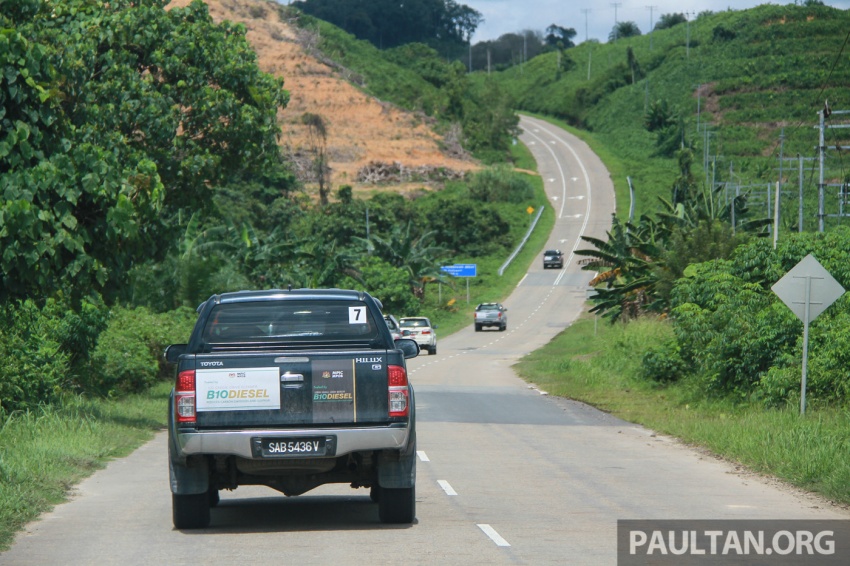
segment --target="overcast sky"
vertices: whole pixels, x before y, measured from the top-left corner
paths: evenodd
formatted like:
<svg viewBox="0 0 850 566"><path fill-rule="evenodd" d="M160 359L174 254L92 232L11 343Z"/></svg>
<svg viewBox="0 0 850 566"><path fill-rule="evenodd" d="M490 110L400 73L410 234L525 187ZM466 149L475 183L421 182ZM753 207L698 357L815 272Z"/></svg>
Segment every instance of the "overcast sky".
<svg viewBox="0 0 850 566"><path fill-rule="evenodd" d="M643 34L648 33L662 14L685 13L692 17L706 10L716 12L729 9L740 10L765 4L786 5L794 1L738 0L621 0L614 1L584 0L457 0L459 4L467 5L481 13L485 21L477 29L472 39L473 44L482 41L493 40L506 33L513 33L528 29L545 33L545 29L552 24L575 29L577 33L574 40L578 44L588 38L606 42L615 22L630 21L635 22ZM827 0L823 4L845 10L850 8L850 0Z"/></svg>

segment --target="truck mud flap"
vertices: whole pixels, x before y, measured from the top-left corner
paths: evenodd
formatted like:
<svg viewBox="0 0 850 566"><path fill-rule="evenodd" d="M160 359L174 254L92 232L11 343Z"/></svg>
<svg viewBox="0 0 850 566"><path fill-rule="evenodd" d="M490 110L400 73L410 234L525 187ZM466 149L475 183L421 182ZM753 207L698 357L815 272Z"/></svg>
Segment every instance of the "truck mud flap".
<svg viewBox="0 0 850 566"><path fill-rule="evenodd" d="M404 452L392 451L385 451L381 452L378 462L378 482L381 488L409 488L415 486L416 472L416 450L415 431L414 431L408 444L408 450Z"/></svg>

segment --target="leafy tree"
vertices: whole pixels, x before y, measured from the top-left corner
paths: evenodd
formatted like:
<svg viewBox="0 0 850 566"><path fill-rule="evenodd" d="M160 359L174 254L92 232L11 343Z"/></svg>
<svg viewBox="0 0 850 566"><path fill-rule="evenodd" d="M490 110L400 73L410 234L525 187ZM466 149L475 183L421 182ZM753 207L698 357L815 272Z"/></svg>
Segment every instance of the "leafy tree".
<svg viewBox="0 0 850 566"><path fill-rule="evenodd" d="M260 73L243 27L228 23L215 25L202 2L166 12L164 0L129 1L70 0L63 2L4 3L0 11L3 26L10 30L0 41L0 59L7 64L0 97L3 102L0 126L6 135L0 151L0 234L2 287L0 298L50 295L67 286L69 294L80 296L96 289L112 297L133 265L162 253L170 236L161 222L171 216L169 210L211 202L210 187L241 171L278 165L276 113L289 99L280 80Z"/></svg>
<svg viewBox="0 0 850 566"><path fill-rule="evenodd" d="M507 249L510 245L509 232L509 224L493 205L455 195L437 194L430 198L420 199L419 210L427 220L427 227L435 232L435 243L457 254L468 256L481 256Z"/></svg>
<svg viewBox="0 0 850 566"><path fill-rule="evenodd" d="M387 236L373 236L369 239L355 238L368 254L374 254L393 267L404 269L408 275L408 282L411 293L421 302L424 298L427 284L436 281L447 281L445 273L441 271L442 260L448 255L447 250L434 242L435 231L419 234L413 230L412 222L408 222L405 228L397 224Z"/></svg>
<svg viewBox="0 0 850 566"><path fill-rule="evenodd" d="M476 44L473 50L474 69L486 69L489 64L494 70L503 70L512 66L518 65L535 57L547 49L542 34L529 30L521 32L504 34L496 40L481 42Z"/></svg>
<svg viewBox="0 0 850 566"><path fill-rule="evenodd" d="M398 47L389 49L384 52L388 59L397 64L412 70L435 87L440 88L448 84L451 78L451 65L433 48L423 43L408 43Z"/></svg>
<svg viewBox="0 0 850 566"><path fill-rule="evenodd" d="M485 81L481 88L467 90L467 95L464 100L464 111L462 124L465 146L486 161L503 162L508 155L512 143L519 135L519 118L514 111L513 98L494 81Z"/></svg>
<svg viewBox="0 0 850 566"><path fill-rule="evenodd" d="M441 45L460 46L466 43L483 20L480 12L451 0L407 0L400 2L389 0L302 0L291 4L305 13L333 24L361 39L367 40L380 49L390 48L409 43L423 43L436 47Z"/></svg>
<svg viewBox="0 0 850 566"><path fill-rule="evenodd" d="M546 28L546 35L545 40L547 45L561 49L567 49L576 45L572 40L578 34L574 28L566 28L553 24Z"/></svg>
<svg viewBox="0 0 850 566"><path fill-rule="evenodd" d="M331 170L328 164L327 149L327 131L325 121L320 115L312 113L304 113L301 119L302 123L307 126L308 132L308 142L312 156L312 179L318 183L320 202L323 206L328 204L328 197L330 190L330 176Z"/></svg>
<svg viewBox="0 0 850 566"><path fill-rule="evenodd" d="M659 30L668 29L673 27L678 24L687 22L687 16L683 13L670 13L661 15L659 21L655 24L654 29Z"/></svg>
<svg viewBox="0 0 850 566"><path fill-rule="evenodd" d="M408 271L403 268L392 266L379 257L367 255L361 258L357 265L358 277L345 276L341 283L341 287L364 290L381 300L384 313L394 313L400 316L413 315L417 314L419 307L419 302L410 291Z"/></svg>
<svg viewBox="0 0 850 566"><path fill-rule="evenodd" d="M641 35L641 31L635 22L629 21L622 22L618 22L612 29L608 37L609 41L615 41L619 39L638 36Z"/></svg>
<svg viewBox="0 0 850 566"><path fill-rule="evenodd" d="M684 123L684 118L678 110L671 108L667 100L659 100L651 103L645 116L645 126L648 131L655 133L657 154L666 157L673 157L681 149L685 142Z"/></svg>
<svg viewBox="0 0 850 566"><path fill-rule="evenodd" d="M533 188L526 176L516 173L508 165L498 165L474 173L468 184L470 196L476 201L485 202L503 202L520 203L527 202L533 198Z"/></svg>

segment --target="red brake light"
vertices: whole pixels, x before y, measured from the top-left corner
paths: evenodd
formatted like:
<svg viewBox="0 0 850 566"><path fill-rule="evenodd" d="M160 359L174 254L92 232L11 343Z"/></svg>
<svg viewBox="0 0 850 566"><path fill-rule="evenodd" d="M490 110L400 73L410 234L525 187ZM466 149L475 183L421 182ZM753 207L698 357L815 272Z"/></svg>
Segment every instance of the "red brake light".
<svg viewBox="0 0 850 566"><path fill-rule="evenodd" d="M195 388L195 370L187 370L179 373L176 384L175 391L185 392L190 391L194 392Z"/></svg>
<svg viewBox="0 0 850 566"><path fill-rule="evenodd" d="M392 365L388 365L388 379L390 387L398 387L402 386L406 387L408 384L407 376L405 368L401 366Z"/></svg>
<svg viewBox="0 0 850 566"><path fill-rule="evenodd" d="M401 366L388 365L389 400L389 408L388 415L391 417L402 417L409 416L409 395L407 374L405 368Z"/></svg>
<svg viewBox="0 0 850 566"><path fill-rule="evenodd" d="M175 420L179 423L192 423L196 422L195 385L195 370L180 371L177 377L175 387Z"/></svg>

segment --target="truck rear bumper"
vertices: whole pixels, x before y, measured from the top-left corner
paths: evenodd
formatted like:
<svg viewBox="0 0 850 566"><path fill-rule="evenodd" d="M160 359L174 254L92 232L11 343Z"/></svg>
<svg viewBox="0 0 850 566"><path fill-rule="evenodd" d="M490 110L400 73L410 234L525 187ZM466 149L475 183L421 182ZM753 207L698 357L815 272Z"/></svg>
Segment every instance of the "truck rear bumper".
<svg viewBox="0 0 850 566"><path fill-rule="evenodd" d="M336 456L341 456L352 452L390 449L401 450L407 447L410 433L409 427L400 427L324 429L309 429L287 430L265 429L230 431L209 431L183 432L179 430L172 430L172 437L175 441L175 448L179 459L194 455L231 455L253 460L251 439L258 437L294 438L335 436Z"/></svg>

